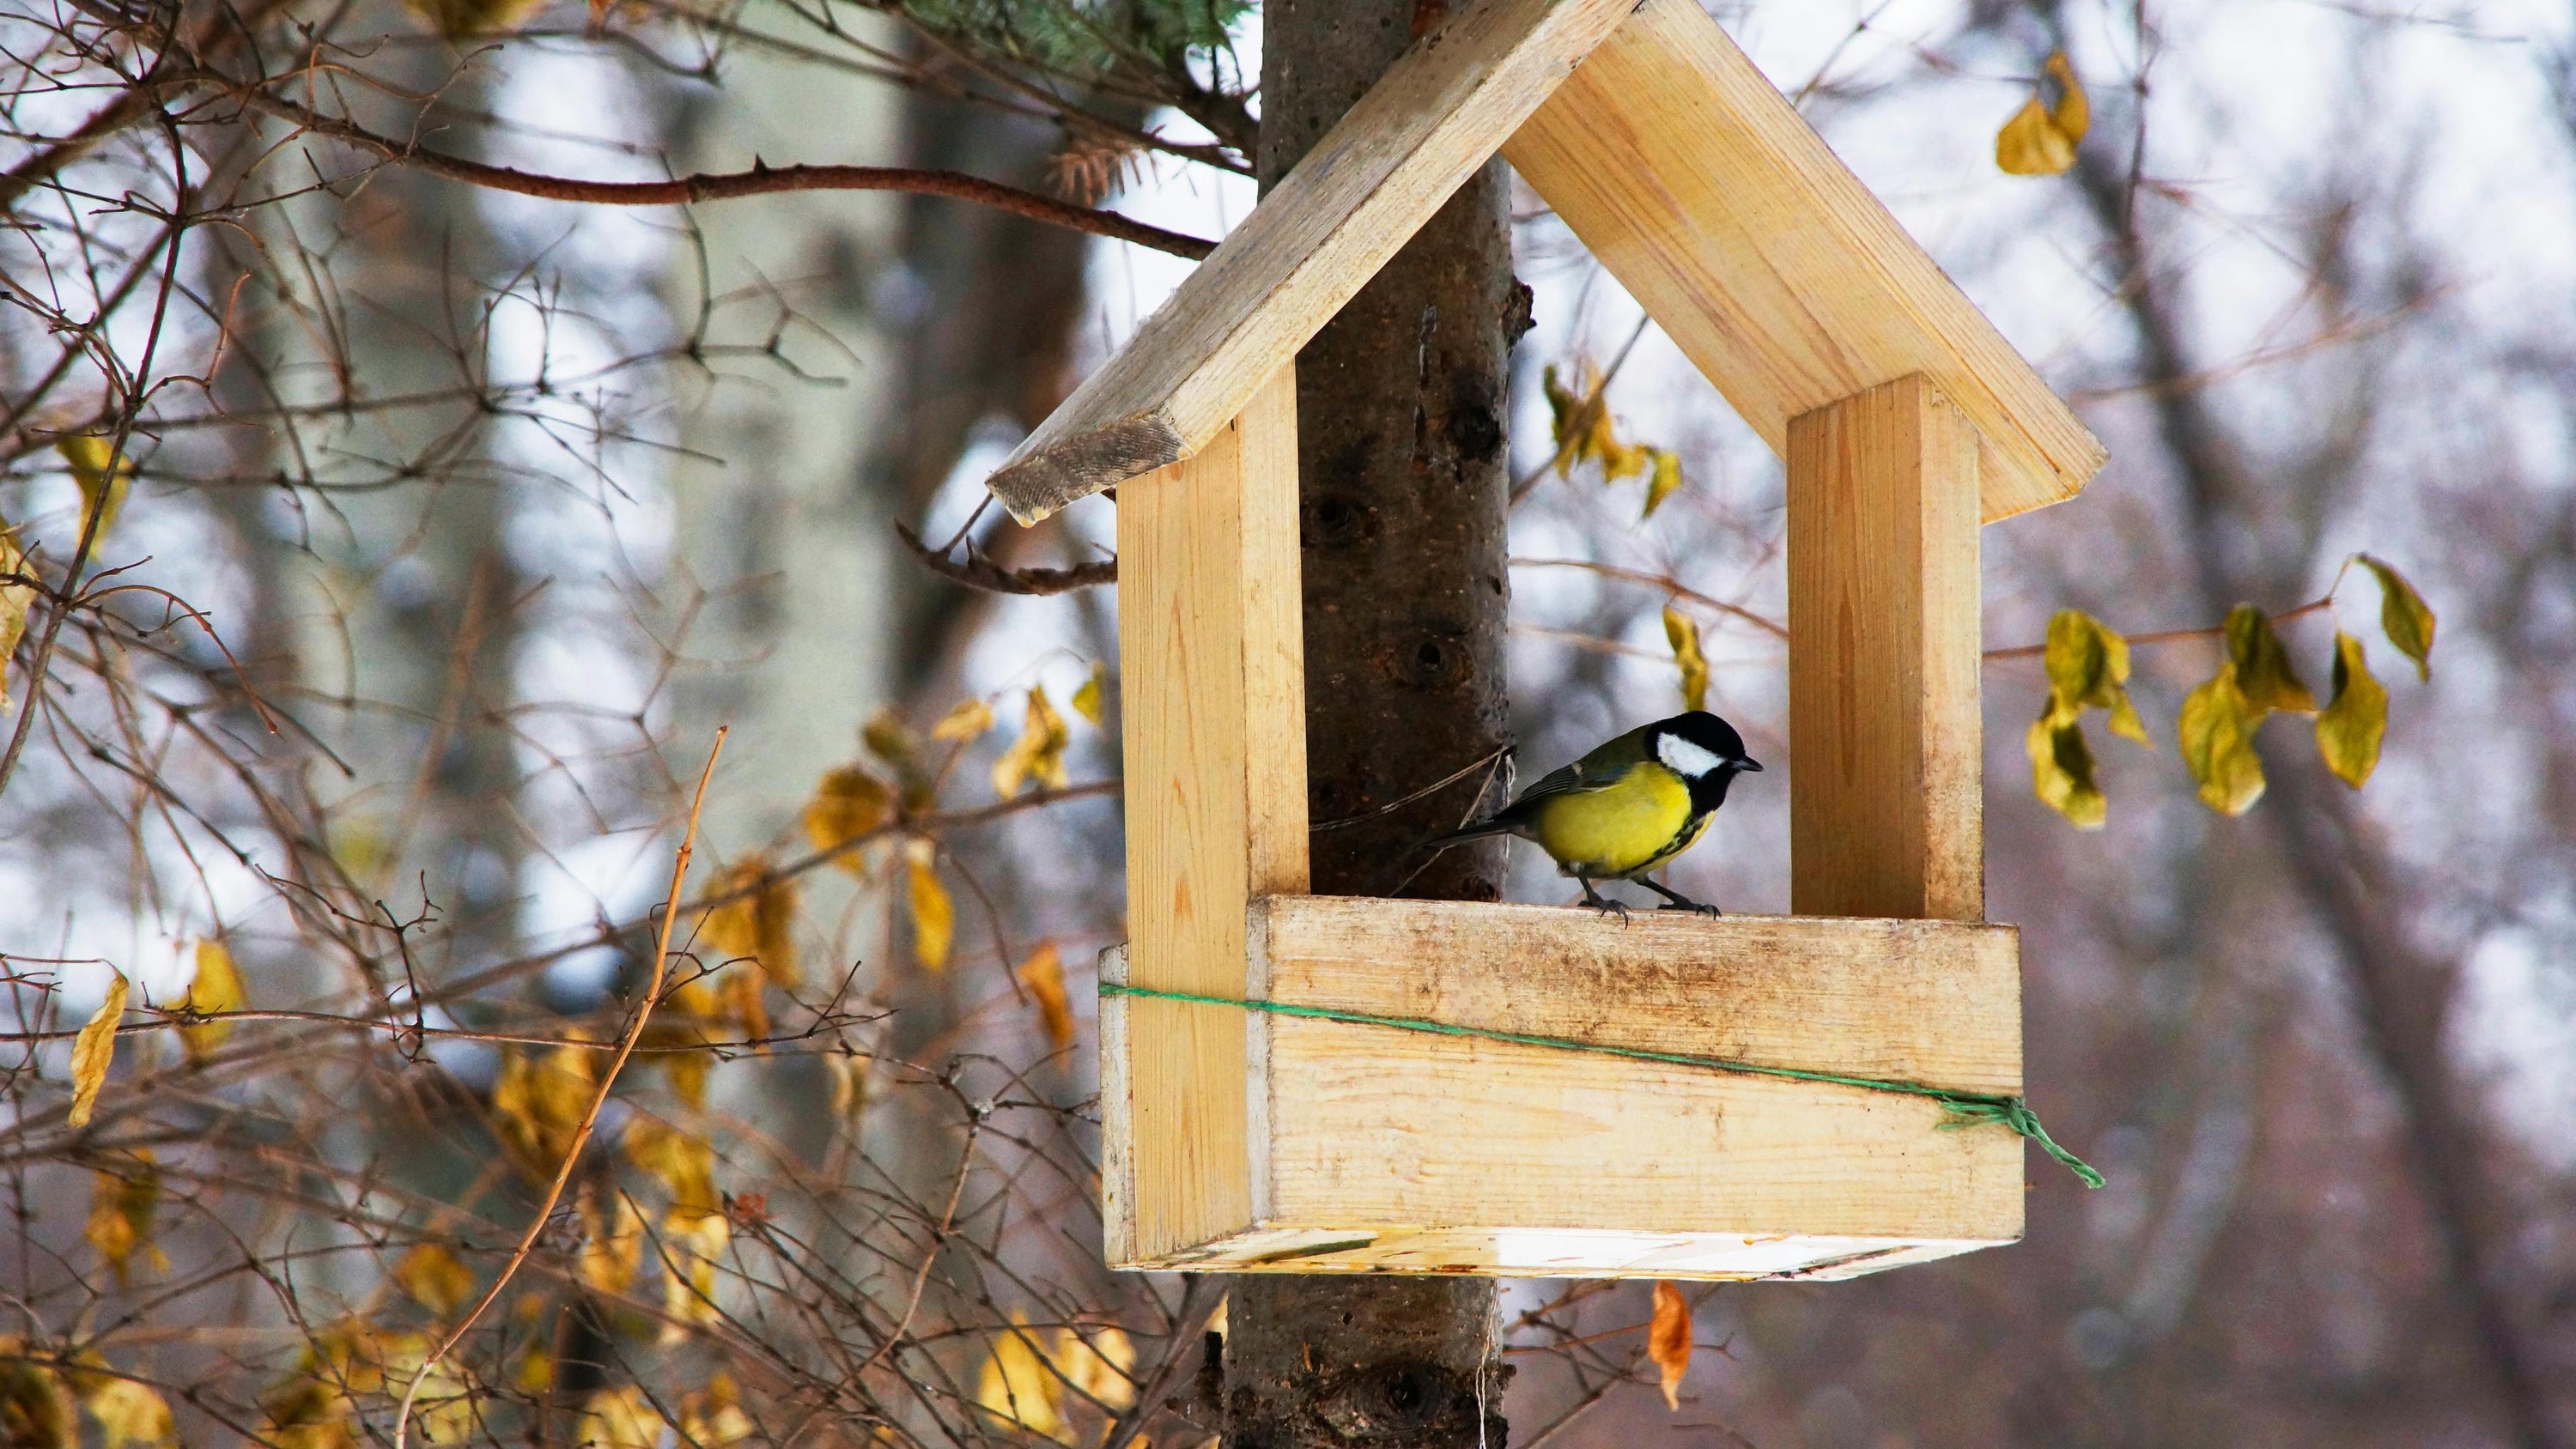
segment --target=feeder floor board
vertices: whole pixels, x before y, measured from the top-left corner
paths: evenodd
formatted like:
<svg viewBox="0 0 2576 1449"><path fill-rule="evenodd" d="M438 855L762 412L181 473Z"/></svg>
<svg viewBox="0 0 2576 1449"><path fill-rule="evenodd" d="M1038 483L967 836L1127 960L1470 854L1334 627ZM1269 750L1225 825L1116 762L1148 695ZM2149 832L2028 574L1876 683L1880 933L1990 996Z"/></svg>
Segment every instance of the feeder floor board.
<svg viewBox="0 0 2576 1449"><path fill-rule="evenodd" d="M1113 1267L1312 1271L1455 1271L1546 1276L1842 1277L2016 1241L2023 1225L2022 1139L1997 1126L1948 1130L1938 1102L1863 1088L1210 1005L1105 995L1101 1003L1108 1257ZM1584 909L1273 895L1251 902L1244 998L2003 1095L2022 1090L2017 934L2010 926L1934 921L1635 913L1627 922ZM1243 1083L1139 1082L1173 1063L1133 1045L1210 1012L1232 1015L1246 1040ZM1181 1126L1130 1112L1145 1097L1194 1103L1195 1169L1227 1178L1225 1193L1140 1173L1137 1134ZM1243 1221L1217 1228L1174 1205L1216 1196L1250 1204ZM1126 982L1125 952L1104 955L1103 980Z"/></svg>

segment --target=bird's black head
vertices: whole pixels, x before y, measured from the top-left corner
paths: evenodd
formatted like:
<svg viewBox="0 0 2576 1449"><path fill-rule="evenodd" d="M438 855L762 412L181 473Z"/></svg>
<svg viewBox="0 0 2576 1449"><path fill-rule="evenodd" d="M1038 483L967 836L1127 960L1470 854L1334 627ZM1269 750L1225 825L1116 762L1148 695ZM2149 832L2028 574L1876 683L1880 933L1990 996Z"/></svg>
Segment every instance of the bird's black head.
<svg viewBox="0 0 2576 1449"><path fill-rule="evenodd" d="M1740 772L1759 772L1764 768L1746 754L1743 741L1736 729L1720 717L1704 711L1690 711L1650 725L1647 739L1654 758L1690 781L1695 804L1702 809L1714 809L1722 802L1731 779Z"/></svg>

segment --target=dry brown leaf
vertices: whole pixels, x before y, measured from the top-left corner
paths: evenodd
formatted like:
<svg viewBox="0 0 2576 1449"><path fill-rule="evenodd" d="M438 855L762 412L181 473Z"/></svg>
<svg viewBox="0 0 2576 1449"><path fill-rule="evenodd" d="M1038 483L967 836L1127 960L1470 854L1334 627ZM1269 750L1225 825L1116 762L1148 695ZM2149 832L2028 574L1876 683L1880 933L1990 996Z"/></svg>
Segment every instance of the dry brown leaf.
<svg viewBox="0 0 2576 1449"><path fill-rule="evenodd" d="M114 1052L117 1031L129 997L128 977L111 969L112 981L100 1005L75 1037L71 1061L74 1096L67 1121L72 1128L84 1127L91 1118L96 1100L107 1078Z"/></svg>
<svg viewBox="0 0 2576 1449"><path fill-rule="evenodd" d="M220 940L201 939L194 948L195 973L184 1000L187 1010L212 1017L241 1009L247 1003L242 982L230 951ZM190 1061L201 1064L219 1047L232 1028L232 1023L216 1020L181 1028L183 1043Z"/></svg>
<svg viewBox="0 0 2576 1449"><path fill-rule="evenodd" d="M1661 1387L1670 1410L1679 1411L1678 1389L1689 1366L1693 1342L1692 1318L1686 1300L1676 1285L1667 1280L1657 1280L1653 1293L1653 1316L1649 1327L1648 1354L1660 1371Z"/></svg>
<svg viewBox="0 0 2576 1449"><path fill-rule="evenodd" d="M1667 604L1662 613L1663 625L1680 671L1680 691L1684 709L1696 711L1704 708L1709 681L1708 665L1701 648L1700 633L1696 622Z"/></svg>
<svg viewBox="0 0 2576 1449"><path fill-rule="evenodd" d="M1075 1033L1075 1025L1065 986L1060 951L1052 941L1041 944L1018 969L1018 976L1034 997L1044 1029L1053 1049L1060 1052L1071 1046Z"/></svg>

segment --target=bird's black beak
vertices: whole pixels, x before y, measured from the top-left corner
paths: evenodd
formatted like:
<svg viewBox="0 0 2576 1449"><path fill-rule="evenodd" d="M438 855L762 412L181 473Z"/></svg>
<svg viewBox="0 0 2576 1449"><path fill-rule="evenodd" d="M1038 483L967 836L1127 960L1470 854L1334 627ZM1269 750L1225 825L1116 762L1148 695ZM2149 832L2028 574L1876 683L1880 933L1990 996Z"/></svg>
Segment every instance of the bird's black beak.
<svg viewBox="0 0 2576 1449"><path fill-rule="evenodd" d="M1742 757L1732 762L1733 766L1740 771L1757 773L1762 772L1764 768L1759 762L1747 757Z"/></svg>

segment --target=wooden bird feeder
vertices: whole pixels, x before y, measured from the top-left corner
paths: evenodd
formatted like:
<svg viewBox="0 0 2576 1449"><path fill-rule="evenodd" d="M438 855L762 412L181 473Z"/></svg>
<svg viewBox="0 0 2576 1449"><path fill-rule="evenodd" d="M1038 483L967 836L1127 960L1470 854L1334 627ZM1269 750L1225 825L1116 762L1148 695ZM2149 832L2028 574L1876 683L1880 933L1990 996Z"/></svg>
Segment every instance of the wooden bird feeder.
<svg viewBox="0 0 2576 1449"><path fill-rule="evenodd" d="M1114 356L1022 445L988 485L1023 523L1117 486L1131 943L1104 961L1104 984L1439 1021L1466 1028L2018 1095L2022 1075L2017 932L1982 920L1979 525L2073 496L2105 459L2100 445L1693 0L1480 0L1402 58ZM1626 926L1582 909L1309 896L1298 532L1294 354L1498 148L1787 463L1792 917L1641 915ZM1101 1004L1107 1258L1118 1268L1842 1278L2017 1240L2023 1231L2024 1142L2002 1127L1947 1131L1939 1102L1873 1090L1194 1002L1105 994Z"/></svg>

